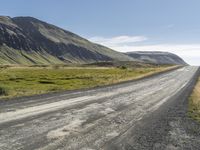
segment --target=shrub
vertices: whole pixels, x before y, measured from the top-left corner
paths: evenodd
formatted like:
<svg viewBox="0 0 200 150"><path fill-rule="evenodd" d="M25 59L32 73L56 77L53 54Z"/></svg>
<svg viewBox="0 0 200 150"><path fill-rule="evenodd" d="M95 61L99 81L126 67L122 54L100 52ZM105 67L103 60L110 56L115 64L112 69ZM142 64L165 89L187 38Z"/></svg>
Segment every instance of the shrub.
<svg viewBox="0 0 200 150"><path fill-rule="evenodd" d="M53 65L52 68L56 70L60 69L61 66L59 65Z"/></svg>
<svg viewBox="0 0 200 150"><path fill-rule="evenodd" d="M127 67L126 66L122 66L119 68L123 69L127 69Z"/></svg>
<svg viewBox="0 0 200 150"><path fill-rule="evenodd" d="M49 81L41 80L43 81L39 81L39 83L44 84L54 84L54 82L53 81Z"/></svg>
<svg viewBox="0 0 200 150"><path fill-rule="evenodd" d="M0 96L5 95L7 94L6 90L4 89L6 88L0 87Z"/></svg>

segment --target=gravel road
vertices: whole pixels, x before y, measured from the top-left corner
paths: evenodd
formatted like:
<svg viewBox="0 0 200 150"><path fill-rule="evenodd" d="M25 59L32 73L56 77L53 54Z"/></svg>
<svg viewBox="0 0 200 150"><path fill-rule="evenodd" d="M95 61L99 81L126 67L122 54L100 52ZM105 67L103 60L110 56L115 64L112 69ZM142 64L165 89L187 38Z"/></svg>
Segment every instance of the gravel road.
<svg viewBox="0 0 200 150"><path fill-rule="evenodd" d="M44 150L96 150L103 149L108 150L117 149L122 150L147 149L198 149L200 146L200 132L199 125L186 116L187 104L187 98L196 80L198 73L198 67L187 66L169 72L136 81L131 81L126 83L94 89L45 95L0 102L0 150L29 150L33 149Z"/></svg>

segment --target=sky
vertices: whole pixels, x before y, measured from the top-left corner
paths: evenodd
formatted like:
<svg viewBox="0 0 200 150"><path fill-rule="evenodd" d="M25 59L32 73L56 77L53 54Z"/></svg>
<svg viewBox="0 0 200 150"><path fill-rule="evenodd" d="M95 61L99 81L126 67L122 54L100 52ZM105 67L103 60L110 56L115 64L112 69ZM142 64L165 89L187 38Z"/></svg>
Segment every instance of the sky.
<svg viewBox="0 0 200 150"><path fill-rule="evenodd" d="M63 28L82 36L93 42L102 44L120 52L139 51L166 51L174 53L182 57L187 62L192 65L200 65L200 21L199 17L200 11L200 0L97 0L22 0L0 0L1 3L0 8L0 15L13 17L18 16L31 16Z"/></svg>

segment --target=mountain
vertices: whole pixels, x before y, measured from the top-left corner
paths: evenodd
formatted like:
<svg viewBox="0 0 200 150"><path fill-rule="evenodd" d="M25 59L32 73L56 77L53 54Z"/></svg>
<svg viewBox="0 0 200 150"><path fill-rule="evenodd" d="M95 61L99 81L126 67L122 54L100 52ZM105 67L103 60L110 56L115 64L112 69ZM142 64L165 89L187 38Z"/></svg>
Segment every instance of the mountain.
<svg viewBox="0 0 200 150"><path fill-rule="evenodd" d="M179 57L171 53L165 52L133 52L124 54L113 50L104 46L97 44L91 42L73 33L39 20L35 18L29 17L16 17L12 18L4 16L0 16L0 64L23 64L27 65L38 64L53 64L76 63L93 63L97 62L118 61L133 61L149 63L162 64L178 64L185 65L186 63Z"/></svg>
<svg viewBox="0 0 200 150"><path fill-rule="evenodd" d="M3 16L0 16L0 64L52 64L75 63L88 63L104 61L133 61L134 59L124 54L115 51L101 45L96 44L89 41L73 33L39 20L31 17L16 17L12 18Z"/></svg>
<svg viewBox="0 0 200 150"><path fill-rule="evenodd" d="M125 53L129 56L139 61L146 62L146 63L161 64L168 64L183 65L187 65L187 64L183 59L176 55L172 53L167 52L151 51L134 51L136 52L131 52Z"/></svg>

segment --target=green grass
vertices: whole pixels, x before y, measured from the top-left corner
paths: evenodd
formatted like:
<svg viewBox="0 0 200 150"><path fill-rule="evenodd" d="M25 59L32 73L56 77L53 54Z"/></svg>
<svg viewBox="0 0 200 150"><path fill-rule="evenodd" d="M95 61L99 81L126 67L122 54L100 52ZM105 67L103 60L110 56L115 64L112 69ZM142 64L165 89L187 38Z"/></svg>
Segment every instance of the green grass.
<svg viewBox="0 0 200 150"><path fill-rule="evenodd" d="M137 79L151 74L165 70L171 67L158 67L134 68L130 69L124 68L118 68L84 67L55 67L57 68L51 67L0 67L0 98L8 98L15 97L32 95L58 91L78 89L88 88L105 85L111 84L127 80Z"/></svg>
<svg viewBox="0 0 200 150"><path fill-rule="evenodd" d="M17 64L24 64L28 65L41 64L45 65L54 64L62 64L64 63L57 58L45 52L33 52L35 51L29 52L25 52L27 51L13 49L4 45L2 46L0 46L0 64L4 65Z"/></svg>
<svg viewBox="0 0 200 150"><path fill-rule="evenodd" d="M200 77L195 87L191 96L190 95L189 104L189 112L188 112L190 117L191 117L196 120L200 122Z"/></svg>

